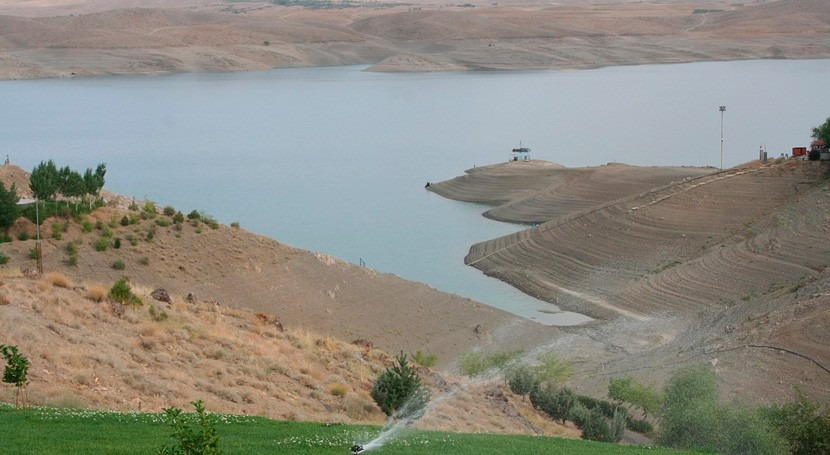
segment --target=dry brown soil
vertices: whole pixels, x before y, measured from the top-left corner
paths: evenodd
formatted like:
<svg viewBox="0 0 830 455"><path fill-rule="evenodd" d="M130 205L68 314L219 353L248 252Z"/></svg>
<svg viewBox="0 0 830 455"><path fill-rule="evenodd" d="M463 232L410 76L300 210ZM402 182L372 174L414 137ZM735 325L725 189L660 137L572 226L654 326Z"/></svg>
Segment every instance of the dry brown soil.
<svg viewBox="0 0 830 455"><path fill-rule="evenodd" d="M425 2L356 3L352 8L308 9L257 2L239 2L103 0L80 1L0 0L0 78L6 79L118 74L154 74L174 72L259 70L268 68L367 64L375 71L423 71L588 68L613 65L769 58L830 58L830 3L823 0L785 0L738 3L712 0L657 2L594 2L566 1L553 4L532 1L470 2L471 8Z"/></svg>
<svg viewBox="0 0 830 455"><path fill-rule="evenodd" d="M447 197L499 204L488 214L509 221L541 223L518 233L474 245L465 262L536 297L606 321L567 330L571 335L556 340L554 349L584 365L583 385L599 394L607 386L607 377L628 374L659 383L678 366L708 361L717 372L724 395L752 402L769 402L791 396L793 385L826 403L830 398L830 186L828 163L784 160L765 165L754 163L728 170L680 168L639 168L617 165L572 170L539 161L509 163L472 169L465 176L431 185L429 189Z"/></svg>

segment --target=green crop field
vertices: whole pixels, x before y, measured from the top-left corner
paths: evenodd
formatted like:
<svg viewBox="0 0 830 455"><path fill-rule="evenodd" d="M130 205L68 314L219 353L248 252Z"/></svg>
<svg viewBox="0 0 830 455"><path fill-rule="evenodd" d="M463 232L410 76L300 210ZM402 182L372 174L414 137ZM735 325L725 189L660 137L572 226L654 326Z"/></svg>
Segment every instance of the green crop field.
<svg viewBox="0 0 830 455"><path fill-rule="evenodd" d="M31 407L17 409L0 403L0 454L156 454L163 445L172 446L175 441L170 436L172 431L163 413L119 413L115 412ZM214 418L222 452L226 454L327 454L348 455L354 443L365 444L377 436L381 429L377 427L282 421L277 421L259 417L211 414ZM405 430L379 448L367 453L388 454L553 454L675 454L688 453L660 448L616 445L569 439L534 436L450 433L412 430Z"/></svg>

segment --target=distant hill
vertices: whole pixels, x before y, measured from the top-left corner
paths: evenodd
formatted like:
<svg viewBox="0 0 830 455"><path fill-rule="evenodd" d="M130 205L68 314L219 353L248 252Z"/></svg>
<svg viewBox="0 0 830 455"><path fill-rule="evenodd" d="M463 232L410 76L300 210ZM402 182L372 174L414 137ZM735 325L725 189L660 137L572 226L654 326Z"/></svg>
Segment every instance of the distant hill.
<svg viewBox="0 0 830 455"><path fill-rule="evenodd" d="M454 6L424 2L347 3L322 0L302 0L285 7L270 2L216 3L195 0L157 1L25 2L0 0L0 79L257 70L272 68L365 64L377 71L432 71L588 68L617 65L773 58L830 58L830 3L820 0L789 0L728 4L713 0L690 2L584 2L569 0L552 4L531 0L509 0L498 4L477 0Z"/></svg>

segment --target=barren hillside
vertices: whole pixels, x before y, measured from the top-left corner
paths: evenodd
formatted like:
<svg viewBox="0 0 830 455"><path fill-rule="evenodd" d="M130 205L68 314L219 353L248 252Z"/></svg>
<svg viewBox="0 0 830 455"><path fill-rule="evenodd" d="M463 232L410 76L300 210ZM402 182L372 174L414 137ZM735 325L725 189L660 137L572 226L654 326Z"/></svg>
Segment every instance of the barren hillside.
<svg viewBox="0 0 830 455"><path fill-rule="evenodd" d="M177 228L167 215L128 208L131 200L108 193L109 204L78 220L48 218L42 225L45 276L37 277L35 261L30 257L36 232L34 224L21 218L9 232L13 240L0 245L9 262L0 266L0 344L17 345L31 360L28 403L126 410L153 410L201 399L214 411L323 422L382 423L385 418L369 396L372 382L397 352L435 355L440 369L420 371L441 404L418 423L423 428L452 431L548 434L578 437L578 430L553 424L500 386L500 380L472 382L449 374L459 354L473 349L496 350L527 349L555 335L558 331L422 285L298 249L232 227L189 221ZM132 307L109 301L108 289L124 275L144 304ZM14 165L0 166L0 182L19 185L20 194L29 195L27 173ZM14 400L12 388L0 389L0 401ZM70 249L77 251L74 265L70 259Z"/></svg>
<svg viewBox="0 0 830 455"><path fill-rule="evenodd" d="M349 264L333 257L297 249L238 228L223 226L213 229L204 223L185 223L178 228L170 222L170 217L159 214L154 219L138 219L140 212L127 210L128 200L110 194L110 200L118 206L99 209L86 218L89 223L99 227L85 233L78 221L66 223L61 219L46 219L41 228L45 271L58 271L73 280L109 285L124 274L137 285L147 288L161 287L176 295L194 294L198 300L235 308L245 308L265 313L278 319L287 327L300 328L347 341L366 339L387 352L420 350L437 355L442 366L450 367L459 354L475 347L487 347L492 341L475 332L475 328L489 332L508 325L514 328L500 340L505 349L531 345L556 333L556 329L539 325L459 296L439 292L423 284L406 281L396 276ZM29 239L0 245L11 261L0 269L13 275L21 269L36 267L28 253L34 245L34 224L22 221L10 231L14 239L22 231L28 232ZM25 181L25 171L10 164L0 167L0 175L17 175L18 182ZM69 242L77 243L77 266L67 265ZM110 240L106 251L97 251L95 243L102 239ZM53 233L53 224L65 229L58 240ZM116 270L111 265L118 260L124 261L125 270ZM125 215L136 222L124 226L120 222ZM115 238L121 238L121 248L112 247Z"/></svg>
<svg viewBox="0 0 830 455"><path fill-rule="evenodd" d="M522 232L474 245L465 261L487 274L510 283L528 293L568 309L615 322L570 331L576 340L595 339L580 349L578 340L570 345L573 356L581 350L586 359L606 350L608 358L599 376L630 371L652 380L665 376L672 365L708 360L724 372L720 380L731 385L731 393L751 401L787 394L794 383L826 401L830 396L830 330L828 266L830 262L830 196L826 163L791 160L764 166L755 164L725 171L702 173L636 194L629 182L613 177L624 168L613 166L591 169L601 190L586 191L585 180L552 177L568 172L539 162L511 168L517 162L476 169L467 176L430 186L439 193L460 198L475 191L481 200L507 201L492 211L520 221L548 219ZM761 389L771 392L763 397L746 392ZM576 175L590 170L573 170Z"/></svg>
<svg viewBox="0 0 830 455"><path fill-rule="evenodd" d="M212 3L183 0L172 2L116 2L109 0L82 2L17 2L0 0L0 78L66 77L71 75L152 74L175 72L261 70L266 68L367 64L377 71L408 71L581 68L630 64L769 58L827 58L830 54L830 4L820 0L787 0L741 4L707 0L655 3L625 2L608 4L568 1L553 5L514 1L496 6L488 2L474 2L465 7L438 5L426 2L353 4L346 8L316 9L259 2Z"/></svg>

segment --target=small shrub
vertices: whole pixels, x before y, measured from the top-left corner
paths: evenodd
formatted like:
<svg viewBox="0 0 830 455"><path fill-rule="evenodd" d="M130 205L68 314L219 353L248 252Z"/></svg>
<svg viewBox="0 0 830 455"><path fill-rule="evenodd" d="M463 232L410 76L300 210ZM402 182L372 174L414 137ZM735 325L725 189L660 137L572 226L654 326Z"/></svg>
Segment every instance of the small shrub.
<svg viewBox="0 0 830 455"><path fill-rule="evenodd" d="M67 264L71 266L77 266L78 262L78 253L77 244L73 242L69 242L65 247L67 254Z"/></svg>
<svg viewBox="0 0 830 455"><path fill-rule="evenodd" d="M135 200L136 199L133 199L128 207L129 210L132 211L138 211L139 209L138 205Z"/></svg>
<svg viewBox="0 0 830 455"><path fill-rule="evenodd" d="M9 235L5 234L0 234L0 243L7 243L12 241L12 239Z"/></svg>
<svg viewBox="0 0 830 455"><path fill-rule="evenodd" d="M113 241L113 248L116 249L120 249L121 247L121 239L119 238L115 238Z"/></svg>
<svg viewBox="0 0 830 455"><path fill-rule="evenodd" d="M10 260L9 256L2 252L0 252L0 265L4 265L8 263Z"/></svg>
<svg viewBox="0 0 830 455"><path fill-rule="evenodd" d="M638 419L630 418L627 420L626 427L630 430L638 433L645 434L651 434L654 430L653 426L649 421Z"/></svg>
<svg viewBox="0 0 830 455"><path fill-rule="evenodd" d="M412 354L411 357L414 363L421 366L426 367L432 367L436 364L437 360L437 355L433 354L424 355L421 350L417 350L416 353Z"/></svg>
<svg viewBox="0 0 830 455"><path fill-rule="evenodd" d="M230 227L237 229L241 228L240 227L240 223L235 221L230 224Z"/></svg>
<svg viewBox="0 0 830 455"><path fill-rule="evenodd" d="M38 259L38 252L36 247L32 247L31 249L30 247L27 257L30 259L34 260Z"/></svg>
<svg viewBox="0 0 830 455"><path fill-rule="evenodd" d="M214 230L219 228L219 223L210 215L206 214L202 214L201 217L202 222L203 222L208 225L211 229L215 229Z"/></svg>
<svg viewBox="0 0 830 455"><path fill-rule="evenodd" d="M156 224L161 227L169 227L171 223L170 222L168 219L161 218L157 220L156 219Z"/></svg>
<svg viewBox="0 0 830 455"><path fill-rule="evenodd" d="M207 415L202 400L190 402L196 409L195 419L182 413L181 409L174 407L163 409L169 424L173 431L171 437L176 440L176 445L169 447L165 446L160 449L161 454L220 455L219 440L215 426L215 417Z"/></svg>
<svg viewBox="0 0 830 455"><path fill-rule="evenodd" d="M84 219L81 224L82 232L84 233L88 233L92 231L93 227L92 223L88 220Z"/></svg>
<svg viewBox="0 0 830 455"><path fill-rule="evenodd" d="M104 228L104 224L101 220L97 220L95 224L95 229L97 230L101 230Z"/></svg>
<svg viewBox="0 0 830 455"><path fill-rule="evenodd" d="M26 357L19 353L16 346L9 346L0 344L0 351L6 360L7 364L4 369L3 382L16 386L15 403L17 407L20 403L20 399L23 395L23 390L28 381L27 376L29 362Z"/></svg>
<svg viewBox="0 0 830 455"><path fill-rule="evenodd" d="M131 245L132 246L137 246L138 244L138 239L133 235L132 234L128 234L125 238Z"/></svg>
<svg viewBox="0 0 830 455"><path fill-rule="evenodd" d="M373 399L387 416L395 415L399 417L410 418L416 418L421 415L429 399L428 391L422 384L416 369L409 365L405 354L401 352L396 358L396 364L382 372L374 382L371 393Z"/></svg>
<svg viewBox="0 0 830 455"><path fill-rule="evenodd" d="M98 252L101 252L106 251L109 246L110 242L107 238L103 237L96 240L93 245L95 250Z"/></svg>
<svg viewBox="0 0 830 455"><path fill-rule="evenodd" d="M116 270L123 270L127 267L126 266L125 262L121 259L116 259L111 265L112 268Z"/></svg>
<svg viewBox="0 0 830 455"><path fill-rule="evenodd" d="M149 265L150 262L149 257L145 256L144 256L138 260L139 264L146 266Z"/></svg>
<svg viewBox="0 0 830 455"><path fill-rule="evenodd" d="M17 236L18 240L23 241L24 241L28 240L30 236L28 232L29 231L20 231Z"/></svg>
<svg viewBox="0 0 830 455"><path fill-rule="evenodd" d="M158 309L155 305L151 305L148 310L151 319L157 322L161 322L167 320L170 316L163 310Z"/></svg>
<svg viewBox="0 0 830 455"><path fill-rule="evenodd" d="M122 277L113 285L108 294L113 300L124 305L139 306L143 304L143 303L139 297L132 293L131 287L126 277Z"/></svg>
<svg viewBox="0 0 830 455"><path fill-rule="evenodd" d="M176 212L172 219L174 223L179 224L183 223L185 219L184 214L183 216L182 212L178 211L179 212Z"/></svg>
<svg viewBox="0 0 830 455"><path fill-rule="evenodd" d="M102 231L102 237L107 238L109 239L113 237L113 233L111 229L109 227L105 227Z"/></svg>
<svg viewBox="0 0 830 455"><path fill-rule="evenodd" d="M153 201L147 200L144 205L143 209L142 210L142 214L146 214L147 218L150 219L155 218L157 214L157 212L155 204Z"/></svg>
<svg viewBox="0 0 830 455"><path fill-rule="evenodd" d="M114 229L117 227L118 223L117 215L115 214L113 214L110 219L110 220L107 224L108 227L112 229Z"/></svg>
<svg viewBox="0 0 830 455"><path fill-rule="evenodd" d="M331 395L339 397L344 397L347 392L347 387L341 384L334 384L330 386L329 391Z"/></svg>
<svg viewBox="0 0 830 455"><path fill-rule="evenodd" d="M460 360L459 368L462 373L470 377L477 376L491 369L502 369L506 367L517 358L522 355L522 351L514 351L512 352L502 352L486 355L474 352L470 352L462 354Z"/></svg>
<svg viewBox="0 0 830 455"><path fill-rule="evenodd" d="M191 220L200 220L201 218L201 213L196 210L192 210L187 216L188 219Z"/></svg>
<svg viewBox="0 0 830 455"><path fill-rule="evenodd" d="M176 211L172 206L168 205L163 208L163 212L162 213L166 216L171 217L175 215Z"/></svg>
<svg viewBox="0 0 830 455"><path fill-rule="evenodd" d="M56 222L51 225L52 238L56 239L57 240L61 240L62 238L62 224Z"/></svg>
<svg viewBox="0 0 830 455"><path fill-rule="evenodd" d="M121 219L120 223L122 226L126 226L130 225L130 220L128 216L126 215L124 215Z"/></svg>

